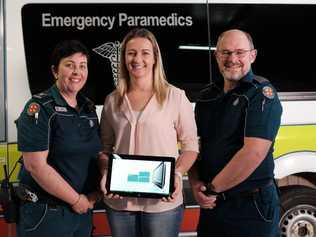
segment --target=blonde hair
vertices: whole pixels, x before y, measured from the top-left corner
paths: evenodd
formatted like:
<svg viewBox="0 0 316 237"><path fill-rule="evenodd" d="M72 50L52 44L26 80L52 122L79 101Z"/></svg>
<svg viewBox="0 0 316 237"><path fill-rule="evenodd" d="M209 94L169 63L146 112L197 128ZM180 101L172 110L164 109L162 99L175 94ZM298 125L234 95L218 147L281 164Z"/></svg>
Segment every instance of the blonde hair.
<svg viewBox="0 0 316 237"><path fill-rule="evenodd" d="M125 56L127 43L134 38L143 38L148 39L151 43L153 47L155 63L153 69L153 89L159 104L162 105L166 97L169 84L166 79L165 71L164 70L160 51L159 46L155 37L149 30L142 28L136 28L132 30L125 36L121 45L120 62L119 69L118 84L116 90L117 102L119 106L122 104L124 96L128 91L130 84L130 80L129 73L126 66Z"/></svg>

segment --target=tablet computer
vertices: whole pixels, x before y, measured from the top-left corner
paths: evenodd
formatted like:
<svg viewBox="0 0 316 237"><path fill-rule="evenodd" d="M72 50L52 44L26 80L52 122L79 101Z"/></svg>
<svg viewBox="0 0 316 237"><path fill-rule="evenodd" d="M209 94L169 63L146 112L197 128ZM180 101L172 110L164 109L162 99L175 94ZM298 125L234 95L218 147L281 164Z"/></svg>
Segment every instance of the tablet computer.
<svg viewBox="0 0 316 237"><path fill-rule="evenodd" d="M174 189L175 157L153 156L130 155L120 154L111 154L109 157L109 161L106 186L108 193L117 194L121 196L141 197L148 198L158 198L167 197L171 195Z"/></svg>

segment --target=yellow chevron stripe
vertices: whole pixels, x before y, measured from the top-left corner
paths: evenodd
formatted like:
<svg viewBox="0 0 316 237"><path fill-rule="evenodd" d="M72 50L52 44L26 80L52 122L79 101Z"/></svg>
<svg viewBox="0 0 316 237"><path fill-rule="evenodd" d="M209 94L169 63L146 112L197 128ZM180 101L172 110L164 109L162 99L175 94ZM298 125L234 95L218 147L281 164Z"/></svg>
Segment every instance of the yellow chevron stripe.
<svg viewBox="0 0 316 237"><path fill-rule="evenodd" d="M276 158L289 153L300 151L316 151L316 125L287 125L285 126L281 126L278 133L275 145L274 157Z"/></svg>

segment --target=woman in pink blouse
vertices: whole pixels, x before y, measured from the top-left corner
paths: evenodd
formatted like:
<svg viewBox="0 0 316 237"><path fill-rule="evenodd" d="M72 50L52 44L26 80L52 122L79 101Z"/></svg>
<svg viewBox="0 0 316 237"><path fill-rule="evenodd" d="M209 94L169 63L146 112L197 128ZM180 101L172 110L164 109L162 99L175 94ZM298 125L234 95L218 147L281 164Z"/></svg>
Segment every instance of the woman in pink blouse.
<svg viewBox="0 0 316 237"><path fill-rule="evenodd" d="M101 169L104 175L101 184L101 188L105 195L105 201L107 208L107 213L113 237L134 237L138 236L149 237L174 237L178 236L183 213L182 176L192 165L196 159L198 151L198 142L193 109L184 91L169 84L166 79L164 71L159 47L154 35L149 30L137 28L129 32L125 37L122 43L121 50L120 73L117 88L105 100L101 118L101 135L104 151L100 156ZM145 155L171 156L176 158L176 171L174 187L174 191L170 198L164 199L138 198L121 197L108 195L105 188L106 178L106 166L108 157L104 154L113 152L122 154ZM178 142L181 146L181 155L178 150Z"/></svg>

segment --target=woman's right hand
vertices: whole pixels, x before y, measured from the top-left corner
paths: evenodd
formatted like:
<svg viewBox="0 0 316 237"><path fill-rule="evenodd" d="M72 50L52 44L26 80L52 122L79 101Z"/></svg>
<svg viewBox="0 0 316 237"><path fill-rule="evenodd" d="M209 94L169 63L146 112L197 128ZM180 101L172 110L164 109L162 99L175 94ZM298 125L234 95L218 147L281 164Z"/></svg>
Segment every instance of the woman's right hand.
<svg viewBox="0 0 316 237"><path fill-rule="evenodd" d="M107 174L108 162L109 158L107 154L104 152L100 152L99 155L99 166L102 177L102 178L100 182L100 189L103 193L105 197L107 195L106 184Z"/></svg>
<svg viewBox="0 0 316 237"><path fill-rule="evenodd" d="M100 188L103 193L105 198L112 199L122 199L122 197L116 194L108 193L106 187L107 174L107 170L104 170L103 172L103 176L100 183Z"/></svg>
<svg viewBox="0 0 316 237"><path fill-rule="evenodd" d="M104 195L108 194L107 193L106 186L107 172L107 171L106 168L103 172L103 176L100 183L100 188Z"/></svg>
<svg viewBox="0 0 316 237"><path fill-rule="evenodd" d="M99 155L99 165L101 174L103 175L101 180L100 183L100 189L103 193L105 198L114 199L122 199L122 197L116 194L115 195L108 192L106 188L107 173L108 161L109 158L107 154L103 152L100 152Z"/></svg>

